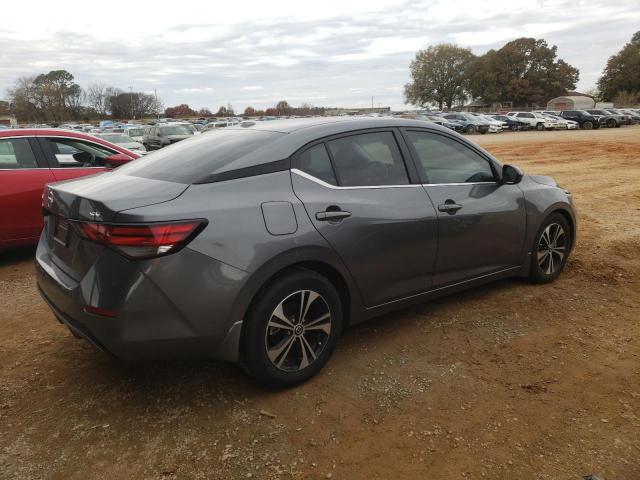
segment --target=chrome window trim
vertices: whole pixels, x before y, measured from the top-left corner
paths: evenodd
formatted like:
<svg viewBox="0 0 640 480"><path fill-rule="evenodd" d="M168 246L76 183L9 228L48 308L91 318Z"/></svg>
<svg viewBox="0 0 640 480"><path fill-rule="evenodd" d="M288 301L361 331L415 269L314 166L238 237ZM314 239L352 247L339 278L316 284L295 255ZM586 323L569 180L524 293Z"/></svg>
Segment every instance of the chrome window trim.
<svg viewBox="0 0 640 480"><path fill-rule="evenodd" d="M338 186L330 184L307 173L296 168L292 168L290 171L306 179L314 182L318 184L327 188L339 190L347 190L370 189L402 188L410 188L421 187L421 184L409 184L389 185L355 186Z"/></svg>
<svg viewBox="0 0 640 480"><path fill-rule="evenodd" d="M397 188L416 187L448 186L458 186L481 185L501 185L497 182L472 182L450 183L433 183L411 184L390 185L370 186L338 186L332 185L307 173L296 168L293 168L289 171L327 188L342 190L367 189Z"/></svg>
<svg viewBox="0 0 640 480"><path fill-rule="evenodd" d="M499 185L499 183L494 181L492 182L470 182L448 183L427 183L421 184L426 187L429 186L454 186L477 185Z"/></svg>

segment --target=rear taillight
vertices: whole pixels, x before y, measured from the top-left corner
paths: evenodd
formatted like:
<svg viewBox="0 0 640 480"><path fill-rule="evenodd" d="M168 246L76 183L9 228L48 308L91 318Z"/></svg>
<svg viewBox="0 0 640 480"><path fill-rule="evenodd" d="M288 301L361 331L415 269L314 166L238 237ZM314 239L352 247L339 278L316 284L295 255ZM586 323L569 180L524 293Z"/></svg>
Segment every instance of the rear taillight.
<svg viewBox="0 0 640 480"><path fill-rule="evenodd" d="M127 257L133 259L151 258L170 254L176 252L187 244L207 224L203 220L190 220L167 223L132 224L80 223L76 223L79 233L87 239L107 246Z"/></svg>

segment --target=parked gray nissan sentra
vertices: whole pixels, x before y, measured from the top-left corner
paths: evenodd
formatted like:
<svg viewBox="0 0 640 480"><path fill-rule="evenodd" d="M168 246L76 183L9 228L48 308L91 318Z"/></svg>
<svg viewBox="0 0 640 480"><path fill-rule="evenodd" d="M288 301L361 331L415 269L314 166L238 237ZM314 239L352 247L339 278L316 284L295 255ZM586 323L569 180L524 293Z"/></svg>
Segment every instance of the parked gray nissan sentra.
<svg viewBox="0 0 640 480"><path fill-rule="evenodd" d="M213 131L175 144L108 173L47 186L44 196L45 225L36 254L39 289L58 319L97 347L125 360L190 356L213 357L241 362L258 381L275 386L293 385L311 377L327 362L344 328L386 312L504 277L523 276L537 282L551 282L561 273L576 239L576 219L571 194L548 177L525 175L516 167L499 163L489 153L452 131L424 121L376 118L317 118L279 121Z"/></svg>

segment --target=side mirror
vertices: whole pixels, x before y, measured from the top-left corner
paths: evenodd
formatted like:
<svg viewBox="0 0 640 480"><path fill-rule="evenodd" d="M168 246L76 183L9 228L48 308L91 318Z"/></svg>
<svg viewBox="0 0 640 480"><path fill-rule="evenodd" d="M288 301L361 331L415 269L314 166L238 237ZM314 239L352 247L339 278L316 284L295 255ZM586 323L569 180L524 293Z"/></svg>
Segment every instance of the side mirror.
<svg viewBox="0 0 640 480"><path fill-rule="evenodd" d="M127 163L133 159L122 153L118 153L109 156L105 160L107 164L113 167L117 167L126 163Z"/></svg>
<svg viewBox="0 0 640 480"><path fill-rule="evenodd" d="M502 169L502 184L518 184L522 179L524 174L522 170L516 166L505 164Z"/></svg>

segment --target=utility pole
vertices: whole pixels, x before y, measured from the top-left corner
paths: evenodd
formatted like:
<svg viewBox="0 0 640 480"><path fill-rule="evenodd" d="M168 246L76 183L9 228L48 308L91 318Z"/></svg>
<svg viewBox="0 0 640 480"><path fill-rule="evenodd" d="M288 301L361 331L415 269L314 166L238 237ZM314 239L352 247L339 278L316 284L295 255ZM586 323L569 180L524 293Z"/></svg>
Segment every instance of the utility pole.
<svg viewBox="0 0 640 480"><path fill-rule="evenodd" d="M130 101L131 117L133 120L134 116L133 101L132 90L132 86L129 86L130 94Z"/></svg>
<svg viewBox="0 0 640 480"><path fill-rule="evenodd" d="M374 97L372 95L371 97L371 109L373 112L374 104L374 99L373 101Z"/></svg>
<svg viewBox="0 0 640 480"><path fill-rule="evenodd" d="M156 116L157 118L155 119L159 120L158 100L157 95L157 89L154 88L155 104L154 110L155 110Z"/></svg>

